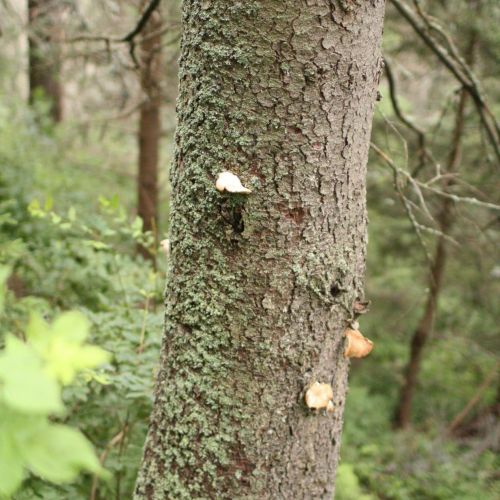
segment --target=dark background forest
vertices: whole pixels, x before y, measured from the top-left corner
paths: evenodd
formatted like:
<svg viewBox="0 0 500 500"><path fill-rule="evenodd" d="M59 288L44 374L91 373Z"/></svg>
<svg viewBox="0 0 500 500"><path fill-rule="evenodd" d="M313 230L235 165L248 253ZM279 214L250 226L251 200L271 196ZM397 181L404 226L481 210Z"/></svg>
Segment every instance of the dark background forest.
<svg viewBox="0 0 500 500"><path fill-rule="evenodd" d="M14 499L131 498L146 433L162 333L164 284L168 267L169 169L173 155L178 52L181 35L180 3L166 0L140 25L149 2L134 0L53 0L48 2L0 0L0 277L6 289L1 297L0 346L15 352L7 337L36 339L34 314L51 322L65 311L80 311L89 322L87 341L112 355L99 358L103 351L88 351L88 363L54 368L60 375L64 412L47 411L47 418L80 430L96 451L98 464L84 458L46 482L41 469L31 465ZM500 6L495 0L388 1L383 44L385 67L375 111L368 175L369 236L366 297L370 300L369 311L358 319L362 330L376 345L370 357L352 362L336 491L338 500L399 499L499 499L500 389L498 376L500 271L499 252L499 128L493 117L499 114ZM0 443L28 421L33 407L19 405L28 413L16 418L0 390ZM7 372L8 356L0 350L0 384L8 385ZM0 484L3 462L13 453L4 442L0 447Z"/></svg>

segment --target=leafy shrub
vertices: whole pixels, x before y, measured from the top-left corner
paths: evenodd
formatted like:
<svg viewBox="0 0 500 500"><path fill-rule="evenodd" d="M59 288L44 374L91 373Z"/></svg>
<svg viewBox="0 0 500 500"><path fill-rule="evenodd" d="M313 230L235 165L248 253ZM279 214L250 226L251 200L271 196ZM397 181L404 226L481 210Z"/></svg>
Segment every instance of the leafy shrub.
<svg viewBox="0 0 500 500"><path fill-rule="evenodd" d="M89 323L84 316L76 312L61 314L50 327L38 314L33 313L25 331L26 343L10 333L5 335L5 347L0 353L0 495L10 496L19 488L27 470L49 481L57 483L73 481L82 469L102 476L103 471L89 441L78 431L68 426L53 422L50 417L63 415L65 410L62 400L62 388L72 383L76 376L82 372L92 376L90 370L107 361L109 357L105 351L97 347L84 344L89 332ZM0 271L0 305L3 306L8 272L5 266Z"/></svg>

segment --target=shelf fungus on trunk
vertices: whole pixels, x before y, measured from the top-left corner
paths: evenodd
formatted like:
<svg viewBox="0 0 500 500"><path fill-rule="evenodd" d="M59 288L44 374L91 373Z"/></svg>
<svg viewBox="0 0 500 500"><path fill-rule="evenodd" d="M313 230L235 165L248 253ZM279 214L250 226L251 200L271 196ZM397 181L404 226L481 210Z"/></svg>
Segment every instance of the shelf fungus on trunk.
<svg viewBox="0 0 500 500"><path fill-rule="evenodd" d="M163 253L168 257L169 257L170 253L170 241L169 239L165 239L160 242L160 247Z"/></svg>
<svg viewBox="0 0 500 500"><path fill-rule="evenodd" d="M219 173L215 185L217 190L221 192L225 191L229 193L240 194L250 194L251 190L243 186L238 176L230 172L226 171L225 172Z"/></svg>
<svg viewBox="0 0 500 500"><path fill-rule="evenodd" d="M326 409L327 413L333 413L334 409L333 400L333 391L331 385L323 383L316 382L310 386L305 395L305 401L308 408L318 410L322 409Z"/></svg>
<svg viewBox="0 0 500 500"><path fill-rule="evenodd" d="M344 357L348 358L351 357L358 358L362 358L368 355L372 351L373 347L373 342L368 339L362 335L360 331L349 328L345 330L346 343L344 353Z"/></svg>

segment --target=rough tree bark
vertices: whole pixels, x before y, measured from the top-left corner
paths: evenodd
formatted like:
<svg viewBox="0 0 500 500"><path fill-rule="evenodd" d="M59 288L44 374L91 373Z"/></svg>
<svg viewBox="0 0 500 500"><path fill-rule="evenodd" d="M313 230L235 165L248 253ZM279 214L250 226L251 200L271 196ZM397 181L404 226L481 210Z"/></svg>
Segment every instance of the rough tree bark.
<svg viewBox="0 0 500 500"><path fill-rule="evenodd" d="M137 189L138 193L138 214L143 221L143 231L152 231L156 236L158 225L158 168L161 131L161 112L162 98L161 87L163 67L162 60L162 37L160 31L162 24L160 8L158 6L149 19L143 31L143 38L140 47L141 70L140 68L141 83L146 99L140 110L138 138L139 148ZM138 251L146 259L154 260L154 255L146 248L139 244Z"/></svg>
<svg viewBox="0 0 500 500"><path fill-rule="evenodd" d="M413 335L410 348L410 357L405 370L405 374L394 416L394 428L399 429L407 428L411 423L411 419L414 395L417 385L424 348L432 332L435 319L438 309L438 302L441 294L447 259L447 238L455 222L454 203L450 198L443 198L436 218L441 234L438 238L429 274L429 292L423 314ZM453 183L452 174L456 173L460 165L462 154L462 141L464 133L466 104L468 99L468 93L466 89L462 89L460 95L456 113L450 152L444 173L451 174L443 181L442 190L447 193ZM475 31L471 36L467 54L468 64L472 65L474 48L476 41Z"/></svg>
<svg viewBox="0 0 500 500"><path fill-rule="evenodd" d="M361 1L298 0L233 2L225 0L184 0L176 156L172 172L171 260L166 297L166 327L153 409L135 499L246 498L273 499L332 498L339 451L349 362L343 358L343 333L357 298L362 298L367 237L365 179L372 115L382 62L379 50L384 14L383 0ZM330 383L334 391L334 415L309 411L304 404L304 392L313 381ZM218 172L234 171L253 192L249 196L221 194L214 187Z"/></svg>
<svg viewBox="0 0 500 500"><path fill-rule="evenodd" d="M29 33L28 39L29 51L29 101L32 105L40 91L44 96L50 100L50 115L55 122L61 122L63 115L63 97L62 86L59 78L60 68L60 50L57 44L57 40L61 36L60 21L60 7L56 0L28 0L28 11Z"/></svg>

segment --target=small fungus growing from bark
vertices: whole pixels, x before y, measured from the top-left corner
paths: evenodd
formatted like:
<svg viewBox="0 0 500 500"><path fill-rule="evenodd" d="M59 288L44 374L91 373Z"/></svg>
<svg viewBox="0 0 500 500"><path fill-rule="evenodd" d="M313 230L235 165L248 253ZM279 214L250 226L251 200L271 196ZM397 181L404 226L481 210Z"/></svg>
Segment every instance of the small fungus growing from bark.
<svg viewBox="0 0 500 500"><path fill-rule="evenodd" d="M250 194L251 190L243 186L238 176L230 172L225 171L219 174L216 181L216 189L221 192L226 191L230 193L243 194Z"/></svg>
<svg viewBox="0 0 500 500"><path fill-rule="evenodd" d="M167 257L169 256L170 252L170 243L169 239L165 239L160 242L160 247L161 249Z"/></svg>
<svg viewBox="0 0 500 500"><path fill-rule="evenodd" d="M333 391L331 385L323 383L316 382L310 386L306 393L305 398L306 404L309 408L318 410L325 408L329 414L333 411Z"/></svg>
<svg viewBox="0 0 500 500"><path fill-rule="evenodd" d="M344 357L348 358L349 357L362 358L368 355L372 351L373 347L373 342L368 339L362 335L360 331L348 328L347 328L345 332L346 342L344 353Z"/></svg>

